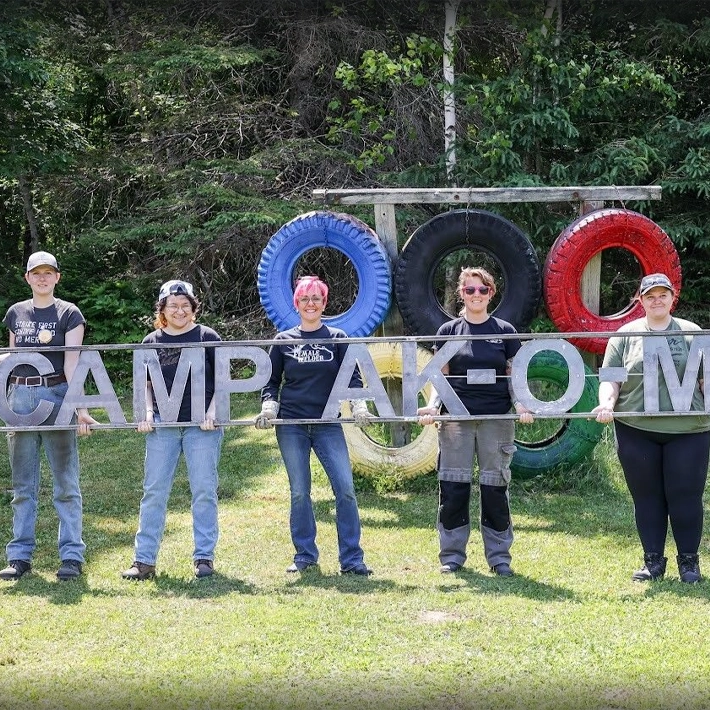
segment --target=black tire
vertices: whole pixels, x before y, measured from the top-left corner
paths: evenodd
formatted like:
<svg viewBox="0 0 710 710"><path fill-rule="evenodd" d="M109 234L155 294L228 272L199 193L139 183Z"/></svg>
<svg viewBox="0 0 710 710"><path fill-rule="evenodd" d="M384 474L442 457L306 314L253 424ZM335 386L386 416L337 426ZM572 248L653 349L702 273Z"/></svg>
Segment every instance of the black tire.
<svg viewBox="0 0 710 710"><path fill-rule="evenodd" d="M445 311L436 296L434 288L434 276L441 261L452 252L467 248L484 252L496 261L503 275L502 298L492 314L515 325L518 331L526 330L537 313L542 291L542 283L540 265L534 248L527 236L516 225L499 215L481 210L464 210L449 211L436 216L415 230L402 249L395 268L394 282L396 299L404 322L408 330L417 335L433 335L443 323L457 316Z"/></svg>
<svg viewBox="0 0 710 710"><path fill-rule="evenodd" d="M515 444L517 448L511 463L511 469L514 478L522 480L542 474L563 464L569 466L581 462L592 453L602 435L604 426L593 419L576 418L564 419L560 429L543 440L533 443L523 443L516 439ZM538 353L533 357L528 368L528 381L542 379L566 389L569 379L569 370L564 357L555 351L546 350ZM585 365L585 383L582 395L576 405L571 408L571 412L590 412L597 404L598 379Z"/></svg>
<svg viewBox="0 0 710 710"><path fill-rule="evenodd" d="M284 225L272 236L264 249L258 266L257 285L261 303L268 317L278 330L285 330L298 324L299 318L293 304L293 283L294 271L299 258L307 252L318 247L332 248L342 252L349 258L358 276L359 286L355 300L351 307L343 313L322 318L325 324L341 329L350 337L368 337L378 327L387 315L391 300L391 268L388 254L376 233L365 223L350 214L315 211L297 217Z"/></svg>

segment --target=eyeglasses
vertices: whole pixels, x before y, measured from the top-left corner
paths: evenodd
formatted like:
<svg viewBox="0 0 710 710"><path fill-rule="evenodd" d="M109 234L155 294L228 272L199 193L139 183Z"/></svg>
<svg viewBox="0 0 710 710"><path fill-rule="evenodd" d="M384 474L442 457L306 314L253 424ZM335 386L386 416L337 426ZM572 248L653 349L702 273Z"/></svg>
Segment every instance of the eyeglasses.
<svg viewBox="0 0 710 710"><path fill-rule="evenodd" d="M188 305L170 305L165 307L165 311L172 313L175 313L179 311L188 312L192 312L192 307L189 303Z"/></svg>
<svg viewBox="0 0 710 710"><path fill-rule="evenodd" d="M480 293L482 295L486 295L490 292L490 287L485 285L479 286L471 286L463 287L463 292L468 295L472 295L476 293Z"/></svg>
<svg viewBox="0 0 710 710"><path fill-rule="evenodd" d="M319 305L324 302L321 296L303 296L298 298L298 303L302 305L306 305L307 303L311 302L315 305Z"/></svg>

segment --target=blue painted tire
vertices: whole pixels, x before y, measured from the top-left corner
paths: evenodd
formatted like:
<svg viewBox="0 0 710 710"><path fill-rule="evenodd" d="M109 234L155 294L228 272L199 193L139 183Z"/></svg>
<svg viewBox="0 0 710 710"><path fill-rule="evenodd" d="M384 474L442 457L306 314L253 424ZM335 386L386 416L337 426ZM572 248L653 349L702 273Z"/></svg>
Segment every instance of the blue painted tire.
<svg viewBox="0 0 710 710"><path fill-rule="evenodd" d="M301 321L293 305L294 272L297 262L306 252L319 247L336 249L350 259L358 277L359 285L354 303L346 312L322 318L325 324L342 329L350 337L368 337L382 323L389 310L392 292L390 260L386 250L375 232L365 223L349 214L324 211L315 211L298 216L281 227L271 238L262 252L257 273L257 285L261 303L269 319L279 331L296 326Z"/></svg>

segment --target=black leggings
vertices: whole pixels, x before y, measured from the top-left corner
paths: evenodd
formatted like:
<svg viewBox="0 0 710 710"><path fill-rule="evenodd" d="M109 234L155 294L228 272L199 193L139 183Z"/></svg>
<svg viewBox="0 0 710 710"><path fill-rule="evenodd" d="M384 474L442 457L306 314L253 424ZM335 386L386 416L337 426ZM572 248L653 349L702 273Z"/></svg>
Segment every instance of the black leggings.
<svg viewBox="0 0 710 710"><path fill-rule="evenodd" d="M615 426L618 455L634 505L637 530L645 553L664 553L669 518L678 553L697 553L700 543L703 525L703 496L707 475L710 446L710 432L682 434L665 434L638 429L616 421Z"/></svg>

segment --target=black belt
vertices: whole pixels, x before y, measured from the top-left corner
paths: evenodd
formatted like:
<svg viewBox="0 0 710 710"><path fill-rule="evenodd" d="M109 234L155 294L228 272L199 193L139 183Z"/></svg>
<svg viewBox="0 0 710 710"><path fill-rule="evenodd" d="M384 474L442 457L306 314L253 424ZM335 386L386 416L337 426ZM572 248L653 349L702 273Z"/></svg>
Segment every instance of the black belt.
<svg viewBox="0 0 710 710"><path fill-rule="evenodd" d="M9 380L11 384L30 386L40 386L51 387L66 382L66 377L64 373L59 373L46 376L29 376L27 377L11 376Z"/></svg>

